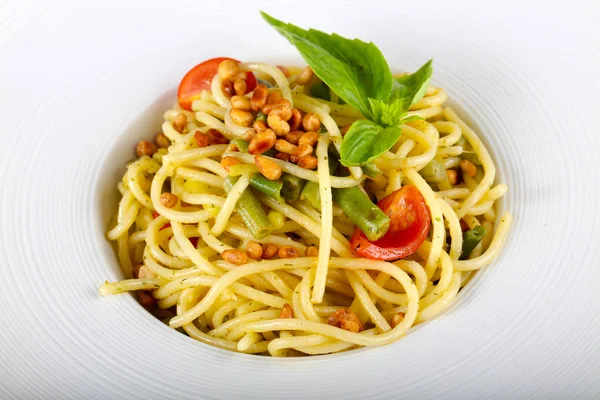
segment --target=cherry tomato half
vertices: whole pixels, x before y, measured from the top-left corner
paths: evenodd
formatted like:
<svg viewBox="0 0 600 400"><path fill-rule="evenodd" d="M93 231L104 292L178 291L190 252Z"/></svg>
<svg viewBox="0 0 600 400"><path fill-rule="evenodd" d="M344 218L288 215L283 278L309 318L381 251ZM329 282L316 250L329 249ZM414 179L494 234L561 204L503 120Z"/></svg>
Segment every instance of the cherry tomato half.
<svg viewBox="0 0 600 400"><path fill-rule="evenodd" d="M220 57L207 60L193 67L184 77L179 85L178 94L178 101L180 106L184 109L191 111L191 105L193 101L199 99L202 90L206 90L210 91L211 87L211 82L218 71L218 67L221 62L228 59L238 62L237 60L225 57ZM256 87L257 82L253 72L247 72L247 76L246 80L248 93Z"/></svg>
<svg viewBox="0 0 600 400"><path fill-rule="evenodd" d="M412 185L407 185L380 200L377 206L391 218L390 227L383 237L375 241L370 242L358 227L351 238L351 246L355 254L362 257L379 260L396 260L412 254L422 245L429 231L431 222L430 213L423 197L416 187Z"/></svg>

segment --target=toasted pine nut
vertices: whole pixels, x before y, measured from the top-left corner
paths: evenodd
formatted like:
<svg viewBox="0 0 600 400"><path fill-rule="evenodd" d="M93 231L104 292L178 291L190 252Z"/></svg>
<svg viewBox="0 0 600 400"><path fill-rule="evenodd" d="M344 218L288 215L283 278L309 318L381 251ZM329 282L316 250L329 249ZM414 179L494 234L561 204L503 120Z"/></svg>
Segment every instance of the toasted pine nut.
<svg viewBox="0 0 600 400"><path fill-rule="evenodd" d="M307 66L299 73L295 83L299 85L304 85L312 78L313 74L313 73L312 69L308 66Z"/></svg>
<svg viewBox="0 0 600 400"><path fill-rule="evenodd" d="M153 308L155 304L155 300L151 293L144 291L138 291L136 295L138 300L139 304L143 306L144 308L149 309Z"/></svg>
<svg viewBox="0 0 600 400"><path fill-rule="evenodd" d="M237 95L242 96L246 94L247 90L247 84L245 80L240 79L236 79L233 84L234 90L236 94Z"/></svg>
<svg viewBox="0 0 600 400"><path fill-rule="evenodd" d="M285 139L289 142L295 145L297 145L299 142L300 136L301 138L303 134L304 136L304 132L302 131L294 130L296 131L292 131L285 135Z"/></svg>
<svg viewBox="0 0 600 400"><path fill-rule="evenodd" d="M312 154L314 150L313 146L307 145L301 145L296 148L296 149L292 154L291 161L295 163L301 158Z"/></svg>
<svg viewBox="0 0 600 400"><path fill-rule="evenodd" d="M136 279L137 279L139 275L139 271L142 265L143 264L138 264L132 267L132 276Z"/></svg>
<svg viewBox="0 0 600 400"><path fill-rule="evenodd" d="M353 312L345 309L341 309L336 311L330 315L327 321L328 324L334 326L353 332L360 332L363 328L362 324L360 320L357 315Z"/></svg>
<svg viewBox="0 0 600 400"><path fill-rule="evenodd" d="M258 260L260 259L263 253L263 249L261 245L256 242L252 241L247 244L246 248L246 252L249 257L253 259Z"/></svg>
<svg viewBox="0 0 600 400"><path fill-rule="evenodd" d="M138 157L145 156L152 156L157 150L157 146L153 143L146 141L142 140L137 143L136 148L136 153Z"/></svg>
<svg viewBox="0 0 600 400"><path fill-rule="evenodd" d="M278 89L273 90L269 91L266 104L274 104L280 101L283 97L281 93Z"/></svg>
<svg viewBox="0 0 600 400"><path fill-rule="evenodd" d="M275 158L276 158L283 161L289 162L290 160L290 154L279 152L275 154Z"/></svg>
<svg viewBox="0 0 600 400"><path fill-rule="evenodd" d="M281 167L271 160L263 156L258 155L254 157L255 163L258 168L261 174L270 180L276 180L280 178L282 173Z"/></svg>
<svg viewBox="0 0 600 400"><path fill-rule="evenodd" d="M284 245L279 248L278 252L278 256L281 258L296 258L299 256L299 252L297 248L291 246L285 245Z"/></svg>
<svg viewBox="0 0 600 400"><path fill-rule="evenodd" d="M290 132L290 127L287 122L277 115L273 114L269 114L267 119L267 123L272 130L278 135L284 135Z"/></svg>
<svg viewBox="0 0 600 400"><path fill-rule="evenodd" d="M358 322L352 319L347 319L343 321L342 322L340 327L345 330L356 333L360 332L362 330L362 326L358 320Z"/></svg>
<svg viewBox="0 0 600 400"><path fill-rule="evenodd" d="M156 275L152 272L150 270L147 266L143 265L141 265L138 271L137 276L138 279L152 279L156 278Z"/></svg>
<svg viewBox="0 0 600 400"><path fill-rule="evenodd" d="M302 124L304 128L307 132L312 131L318 131L320 128L320 121L317 115L313 113L309 113L303 117Z"/></svg>
<svg viewBox="0 0 600 400"><path fill-rule="evenodd" d="M294 152L297 147L296 145L292 144L287 141L282 139L278 139L275 143L275 149L280 152L291 154Z"/></svg>
<svg viewBox="0 0 600 400"><path fill-rule="evenodd" d="M256 133L251 140L248 147L248 152L254 155L261 154L270 149L274 146L277 138L275 134L272 130L268 129L261 132Z"/></svg>
<svg viewBox="0 0 600 400"><path fill-rule="evenodd" d="M278 107L273 108L269 114L270 115L275 115L279 116L282 120L286 121L290 120L292 115L292 111L290 107L282 106L276 106Z"/></svg>
<svg viewBox="0 0 600 400"><path fill-rule="evenodd" d="M155 141L158 148L167 148L169 147L171 143L164 133L161 132L157 134L156 137Z"/></svg>
<svg viewBox="0 0 600 400"><path fill-rule="evenodd" d="M477 172L477 168L474 163L468 160L464 159L460 161L460 166L461 170L469 176L474 178Z"/></svg>
<svg viewBox="0 0 600 400"><path fill-rule="evenodd" d="M288 121L290 128L291 131L295 131L299 129L301 127L302 123L302 115L301 111L296 108L294 108L293 110L292 108L292 113L291 117Z"/></svg>
<svg viewBox="0 0 600 400"><path fill-rule="evenodd" d="M221 164L225 170L229 171L232 166L240 164L240 160L239 162L236 158L229 156L227 157L222 158L221 163Z"/></svg>
<svg viewBox="0 0 600 400"><path fill-rule="evenodd" d="M235 82L237 80L241 80L246 81L247 79L247 73L243 71L239 71L231 80Z"/></svg>
<svg viewBox="0 0 600 400"><path fill-rule="evenodd" d="M184 130L187 124L187 116L183 113L178 113L175 117L172 122L173 127L177 132L182 133Z"/></svg>
<svg viewBox="0 0 600 400"><path fill-rule="evenodd" d="M293 310L291 306L287 303L283 306L280 316L280 318L284 318L285 319L289 318L293 318Z"/></svg>
<svg viewBox="0 0 600 400"><path fill-rule="evenodd" d="M288 68L284 66L278 65L276 67L281 70L285 77L288 78L290 75Z"/></svg>
<svg viewBox="0 0 600 400"><path fill-rule="evenodd" d="M452 169L451 169L446 170L446 171L448 178L449 181L451 185L455 185L457 184L459 180L458 177L458 173L456 170Z"/></svg>
<svg viewBox="0 0 600 400"><path fill-rule="evenodd" d="M306 156L302 157L297 161L297 165L302 168L312 170L317 168L318 162L317 158L311 155Z"/></svg>
<svg viewBox="0 0 600 400"><path fill-rule="evenodd" d="M242 140L249 141L253 138L256 133L257 132L253 129L249 129L240 137Z"/></svg>
<svg viewBox="0 0 600 400"><path fill-rule="evenodd" d="M268 89L264 84L260 84L256 86L253 92L251 100L252 109L255 111L260 111L265 105L267 101L268 93Z"/></svg>
<svg viewBox="0 0 600 400"><path fill-rule="evenodd" d="M279 100L271 102L269 102L262 108L262 112L267 115L269 115L272 111L276 109L281 108L289 109L290 111L290 118L291 116L291 105L289 101L285 99L279 99Z"/></svg>
<svg viewBox="0 0 600 400"><path fill-rule="evenodd" d="M211 128L206 133L211 140L211 144L227 144L231 141L226 137L219 131L217 129Z"/></svg>
<svg viewBox="0 0 600 400"><path fill-rule="evenodd" d="M175 195L169 192L163 192L160 197L160 201L162 205L168 208L172 208L176 205L178 201L178 197Z"/></svg>
<svg viewBox="0 0 600 400"><path fill-rule="evenodd" d="M300 145L306 144L312 146L314 146L317 142L319 137L319 133L314 131L313 131L305 133L299 140L298 143Z"/></svg>
<svg viewBox="0 0 600 400"><path fill-rule="evenodd" d="M222 258L226 261L239 266L240 265L246 264L248 261L248 256L243 252L237 249L230 249L223 251L221 254Z"/></svg>
<svg viewBox="0 0 600 400"><path fill-rule="evenodd" d="M248 127L252 125L254 118L253 113L239 109L233 108L230 112L231 119L238 125L245 127Z"/></svg>
<svg viewBox="0 0 600 400"><path fill-rule="evenodd" d="M238 73L239 69L238 63L232 60L228 59L221 62L218 67L218 74L222 80L227 80L232 78Z"/></svg>
<svg viewBox="0 0 600 400"><path fill-rule="evenodd" d="M245 111L249 111L252 109L250 99L240 95L236 95L231 98L232 107L236 109L244 110Z"/></svg>
<svg viewBox="0 0 600 400"><path fill-rule="evenodd" d="M305 256L308 257L317 257L319 252L319 249L316 247L314 246L310 246L305 249Z"/></svg>
<svg viewBox="0 0 600 400"><path fill-rule="evenodd" d="M256 132L260 132L264 131L268 129L268 127L265 121L261 120L255 120L253 124L253 128Z"/></svg>
<svg viewBox="0 0 600 400"><path fill-rule="evenodd" d="M212 143L212 141L208 134L202 133L201 131L197 131L194 135L195 140L199 148L210 146Z"/></svg>
<svg viewBox="0 0 600 400"><path fill-rule="evenodd" d="M227 80L222 82L222 90L225 95L227 98L231 98L235 93L235 88L234 90L233 82Z"/></svg>
<svg viewBox="0 0 600 400"><path fill-rule="evenodd" d="M391 323L392 328L396 327L397 325L401 323L405 316L405 314L401 312L399 312L393 316Z"/></svg>
<svg viewBox="0 0 600 400"><path fill-rule="evenodd" d="M278 252L279 249L278 246L272 243L267 243L262 245L263 251L262 258L265 259L270 259L275 256Z"/></svg>

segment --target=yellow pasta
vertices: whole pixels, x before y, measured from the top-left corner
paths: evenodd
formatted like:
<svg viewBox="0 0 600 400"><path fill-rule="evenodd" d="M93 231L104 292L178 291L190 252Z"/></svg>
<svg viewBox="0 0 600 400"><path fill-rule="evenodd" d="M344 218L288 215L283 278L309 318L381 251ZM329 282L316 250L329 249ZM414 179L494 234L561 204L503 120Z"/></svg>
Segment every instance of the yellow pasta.
<svg viewBox="0 0 600 400"><path fill-rule="evenodd" d="M318 77L303 77L303 70L290 68L293 74L267 63L222 64L208 87L182 108L179 104L164 113L162 132L170 144L154 154L141 154L128 165L117 187L122 195L106 237L115 243L123 280L101 284L100 295L137 292L143 306L163 320L166 312L173 316L164 322L203 343L237 352L278 357L335 353L365 346L381 346L403 337L412 327L444 313L476 270L488 265L500 254L513 217L505 211L496 225L497 201L509 191L506 184L495 182L495 164L477 134L452 109L444 106L449 95L441 88L429 87L424 96L410 106L408 114L422 119L401 124L402 134L394 145L367 166L342 167L339 162L346 126L366 117L351 104L339 104L339 96L331 91L328 100L312 97L312 86L322 83ZM411 188L419 194L418 207L397 200L389 209L383 205ZM425 229L418 239L393 247L413 226ZM249 73L254 73L266 85L247 89ZM407 252L397 257L377 255L390 249ZM378 239L368 240L366 234L377 234ZM348 203L342 196L355 193ZM234 69L234 75L227 75L226 67ZM384 229L379 234L369 224ZM263 122L273 135L260 128ZM372 202L378 199L383 213ZM264 104L256 108L262 94ZM357 222L368 211L368 219ZM246 122L239 115L253 118Z"/></svg>

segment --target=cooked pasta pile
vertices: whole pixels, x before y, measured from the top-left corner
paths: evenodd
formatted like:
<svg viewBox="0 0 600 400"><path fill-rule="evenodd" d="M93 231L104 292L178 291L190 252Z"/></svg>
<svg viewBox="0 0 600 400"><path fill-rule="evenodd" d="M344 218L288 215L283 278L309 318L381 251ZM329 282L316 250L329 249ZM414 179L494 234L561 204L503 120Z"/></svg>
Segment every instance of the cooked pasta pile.
<svg viewBox="0 0 600 400"><path fill-rule="evenodd" d="M351 105L342 103L332 91L326 100L312 96L310 88L322 82L309 70L253 62L238 64L225 80L220 70L207 89L191 103L192 112L177 106L164 113L164 122L155 144L143 141L138 144L138 158L128 164L118 188L122 196L108 239L116 241L118 257L125 280L101 285L101 295L135 291L140 302L161 320L202 342L238 352L277 356L291 356L333 353L364 346L381 346L401 338L414 326L438 316L447 309L475 271L491 263L499 253L511 221L510 214L497 215L497 202L507 190L506 184L495 184L496 168L480 137L451 108L443 106L448 97L444 89L428 86L425 96L410 107L409 114L423 118L402 124L402 135L392 148L367 167L335 165L346 127L364 116ZM414 253L395 262L359 257L351 243L357 224L336 199L348 188L357 188L375 203L407 186L414 186L425 201L431 222L426 238ZM249 93L248 70L258 78L259 85ZM471 238L478 233L485 232L478 242Z"/></svg>

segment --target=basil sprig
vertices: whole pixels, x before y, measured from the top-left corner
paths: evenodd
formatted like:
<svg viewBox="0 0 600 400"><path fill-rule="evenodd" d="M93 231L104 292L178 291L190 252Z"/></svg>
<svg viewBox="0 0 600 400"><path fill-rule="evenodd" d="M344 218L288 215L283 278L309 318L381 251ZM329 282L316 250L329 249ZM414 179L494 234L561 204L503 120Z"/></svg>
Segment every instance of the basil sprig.
<svg viewBox="0 0 600 400"><path fill-rule="evenodd" d="M418 117L406 115L408 108L422 98L426 91L432 72L432 60L429 61L413 74L397 78L393 78L389 67L381 52L372 42L367 43L358 39L350 40L335 34L330 35L314 29L305 30L291 24L287 24L261 12L264 19L295 46L316 75L342 99L357 108L367 119L355 121L346 134L340 149L341 163L346 166L359 166L369 163L391 148L396 143L402 132L400 125Z"/></svg>

